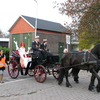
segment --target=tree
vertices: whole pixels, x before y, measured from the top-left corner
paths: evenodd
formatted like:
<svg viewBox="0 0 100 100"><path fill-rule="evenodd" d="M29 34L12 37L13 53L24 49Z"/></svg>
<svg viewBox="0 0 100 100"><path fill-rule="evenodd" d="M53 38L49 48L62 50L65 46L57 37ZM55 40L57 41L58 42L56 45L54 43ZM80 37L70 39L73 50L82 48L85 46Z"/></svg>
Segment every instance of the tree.
<svg viewBox="0 0 100 100"><path fill-rule="evenodd" d="M0 29L0 38L2 38L3 33Z"/></svg>
<svg viewBox="0 0 100 100"><path fill-rule="evenodd" d="M5 32L7 33L3 33L3 37L5 38L9 38L9 33Z"/></svg>
<svg viewBox="0 0 100 100"><path fill-rule="evenodd" d="M79 37L80 46L82 46L82 45L81 41L84 40L82 41L88 40L88 42L86 43L88 46L89 47L98 43L100 43L100 27L99 29L100 23L100 1L99 0L95 2L96 3L91 4L90 9L89 7L88 12L87 10L81 20L78 29L79 27L79 34L80 32ZM82 34L85 33L84 35Z"/></svg>
<svg viewBox="0 0 100 100"><path fill-rule="evenodd" d="M56 3L56 8L57 6L61 14L64 14L72 18L72 23L70 25L66 23L65 23L67 28L73 33L79 37L80 46L83 48L90 48L91 46L91 45L95 44L100 41L100 40L97 41L97 36L99 39L100 28L99 29L100 20L99 16L100 12L99 13L100 7L100 0L66 0L65 2L61 3ZM93 42L93 38L96 38L96 41ZM90 44L91 43L93 44Z"/></svg>
<svg viewBox="0 0 100 100"><path fill-rule="evenodd" d="M9 38L9 33L5 33L0 30L0 38Z"/></svg>

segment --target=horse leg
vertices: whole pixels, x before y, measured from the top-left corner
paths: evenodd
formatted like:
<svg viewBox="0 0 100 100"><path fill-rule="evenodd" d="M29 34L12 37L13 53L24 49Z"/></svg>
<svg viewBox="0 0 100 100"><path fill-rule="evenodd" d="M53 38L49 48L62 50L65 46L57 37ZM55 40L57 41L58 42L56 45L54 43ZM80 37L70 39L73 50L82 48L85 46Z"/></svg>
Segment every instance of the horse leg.
<svg viewBox="0 0 100 100"><path fill-rule="evenodd" d="M92 74L90 84L88 89L91 91L95 91L95 84L94 86L95 78L99 79L98 80L98 83L96 87L97 92L100 92L100 78L97 73L98 73L99 70L98 69L96 70L93 69L91 72Z"/></svg>
<svg viewBox="0 0 100 100"><path fill-rule="evenodd" d="M65 73L66 83L66 87L71 87L73 86L69 83L68 76L68 70L69 72L68 68Z"/></svg>
<svg viewBox="0 0 100 100"><path fill-rule="evenodd" d="M96 87L97 92L100 92L100 79L98 79L98 83Z"/></svg>
<svg viewBox="0 0 100 100"><path fill-rule="evenodd" d="M63 80L65 73L65 69L60 69L60 71L58 79L58 85L60 85L63 81Z"/></svg>
<svg viewBox="0 0 100 100"><path fill-rule="evenodd" d="M96 87L97 92L100 92L100 78L98 74L99 69L96 70L98 71L93 70L94 73L97 78L98 82L97 86Z"/></svg>
<svg viewBox="0 0 100 100"><path fill-rule="evenodd" d="M72 72L73 78L74 76L74 81L77 83L79 83L79 79L78 81L79 78L78 74L80 70L80 69L77 68L73 68L71 74Z"/></svg>
<svg viewBox="0 0 100 100"><path fill-rule="evenodd" d="M77 69L76 67L76 71L75 69L73 74L74 78L74 81L77 83L79 83L79 79L78 81L79 77L78 74L80 70L81 69Z"/></svg>
<svg viewBox="0 0 100 100"><path fill-rule="evenodd" d="M91 80L89 85L88 90L93 91L95 91L95 87L94 82L96 77L95 77L93 73L92 72Z"/></svg>

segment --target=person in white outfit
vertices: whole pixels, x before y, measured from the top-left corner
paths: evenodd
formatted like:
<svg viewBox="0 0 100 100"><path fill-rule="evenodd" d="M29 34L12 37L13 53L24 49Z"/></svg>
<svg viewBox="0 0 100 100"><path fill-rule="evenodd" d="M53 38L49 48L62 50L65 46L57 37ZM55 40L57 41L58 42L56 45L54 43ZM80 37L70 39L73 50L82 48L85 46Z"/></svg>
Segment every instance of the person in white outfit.
<svg viewBox="0 0 100 100"><path fill-rule="evenodd" d="M31 57L27 57L27 55L29 52L25 50L25 46L24 42L21 42L20 45L20 49L18 46L16 41L14 41L14 42L16 46L16 50L18 50L20 57L20 63L22 68L26 68L29 61L31 61Z"/></svg>

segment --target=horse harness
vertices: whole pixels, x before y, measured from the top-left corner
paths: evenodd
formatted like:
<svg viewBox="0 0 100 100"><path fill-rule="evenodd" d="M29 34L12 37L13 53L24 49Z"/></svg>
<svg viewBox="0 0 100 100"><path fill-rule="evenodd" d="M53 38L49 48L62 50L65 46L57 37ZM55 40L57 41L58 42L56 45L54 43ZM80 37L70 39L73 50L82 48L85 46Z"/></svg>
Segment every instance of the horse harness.
<svg viewBox="0 0 100 100"><path fill-rule="evenodd" d="M81 65L90 64L97 64L98 59L97 59L95 55L94 55L90 52L89 51L85 51L83 57ZM89 60L91 56L93 57L95 61L89 61ZM87 58L87 52L89 54Z"/></svg>
<svg viewBox="0 0 100 100"><path fill-rule="evenodd" d="M57 68L58 69L64 69L62 68L66 69L64 68L70 68L74 67L81 66L85 65L89 67L89 65L93 64L100 65L100 60L96 59L98 58L90 52L88 51L84 51L84 56L83 54L82 62L79 64L69 66ZM89 60L91 56L94 58L94 61L89 61ZM89 53L88 57L87 58L87 53ZM78 52L81 53L83 52Z"/></svg>

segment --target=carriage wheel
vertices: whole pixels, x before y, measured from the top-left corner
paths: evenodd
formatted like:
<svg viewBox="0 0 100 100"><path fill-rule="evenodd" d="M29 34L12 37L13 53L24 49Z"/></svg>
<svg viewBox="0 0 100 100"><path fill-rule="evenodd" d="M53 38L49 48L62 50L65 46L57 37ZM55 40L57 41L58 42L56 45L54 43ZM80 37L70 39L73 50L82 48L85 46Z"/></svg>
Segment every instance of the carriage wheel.
<svg viewBox="0 0 100 100"><path fill-rule="evenodd" d="M58 79L60 71L61 70L56 68L60 68L60 64L56 64L54 69L52 69L52 73L55 79Z"/></svg>
<svg viewBox="0 0 100 100"><path fill-rule="evenodd" d="M47 74L45 68L41 65L37 65L34 69L34 76L36 80L36 81L41 83L45 81L47 76Z"/></svg>
<svg viewBox="0 0 100 100"><path fill-rule="evenodd" d="M29 77L30 76L34 76L34 70L33 69L29 69L28 72Z"/></svg>
<svg viewBox="0 0 100 100"><path fill-rule="evenodd" d="M18 64L15 60L11 60L8 65L8 73L10 77L14 79L18 77L19 73L19 68Z"/></svg>

